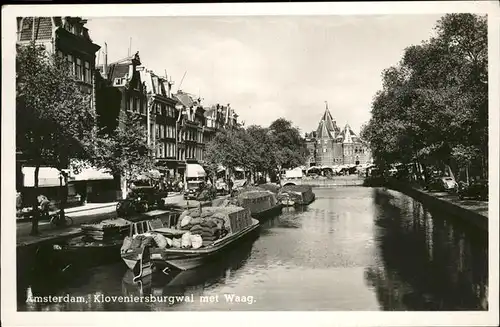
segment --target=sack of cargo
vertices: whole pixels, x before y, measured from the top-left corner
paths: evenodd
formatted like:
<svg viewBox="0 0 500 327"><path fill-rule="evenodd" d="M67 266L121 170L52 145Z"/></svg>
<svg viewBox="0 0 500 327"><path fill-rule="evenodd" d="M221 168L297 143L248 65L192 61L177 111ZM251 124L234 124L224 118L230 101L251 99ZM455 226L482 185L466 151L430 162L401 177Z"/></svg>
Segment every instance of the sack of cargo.
<svg viewBox="0 0 500 327"><path fill-rule="evenodd" d="M190 222L192 218L191 216L186 215L181 221L181 228L185 227L185 226L189 225Z"/></svg>
<svg viewBox="0 0 500 327"><path fill-rule="evenodd" d="M195 209L191 210L189 214L192 218L196 218L200 217L200 213L199 209Z"/></svg>
<svg viewBox="0 0 500 327"><path fill-rule="evenodd" d="M189 232L187 232L183 234L181 238L181 247L183 248L187 248L191 247L191 233Z"/></svg>
<svg viewBox="0 0 500 327"><path fill-rule="evenodd" d="M212 212L204 211L203 211L200 216L201 218L205 218L209 217L213 214Z"/></svg>
<svg viewBox="0 0 500 327"><path fill-rule="evenodd" d="M191 219L189 224L192 226L201 224L203 220L201 219L203 218L193 218Z"/></svg>
<svg viewBox="0 0 500 327"><path fill-rule="evenodd" d="M153 237L149 236L147 237L146 237L142 240L141 247L150 246L154 245L154 241Z"/></svg>
<svg viewBox="0 0 500 327"><path fill-rule="evenodd" d="M207 227L211 228L216 226L216 222L213 220L206 220L201 223L202 227Z"/></svg>
<svg viewBox="0 0 500 327"><path fill-rule="evenodd" d="M179 219L179 223L184 217L189 215L189 211L188 210L185 210L180 214Z"/></svg>
<svg viewBox="0 0 500 327"><path fill-rule="evenodd" d="M164 249L167 247L167 243L166 238L162 235L158 233L154 233L152 236L156 244L160 249Z"/></svg>
<svg viewBox="0 0 500 327"><path fill-rule="evenodd" d="M181 248L181 239L179 238L175 238L173 239L172 240L172 247L177 248Z"/></svg>
<svg viewBox="0 0 500 327"><path fill-rule="evenodd" d="M131 250L132 240L131 238L127 236L124 240L120 251L122 252L120 253L124 253L127 252L130 248Z"/></svg>
<svg viewBox="0 0 500 327"><path fill-rule="evenodd" d="M203 229L200 225L196 225L192 227L191 227L189 231L192 233L198 232L202 232L203 230Z"/></svg>
<svg viewBox="0 0 500 327"><path fill-rule="evenodd" d="M136 237L131 240L130 249L136 249L141 247L142 242L142 238L140 237Z"/></svg>
<svg viewBox="0 0 500 327"><path fill-rule="evenodd" d="M203 245L203 241L202 236L198 235L190 235L191 245L193 249L197 249L201 247Z"/></svg>

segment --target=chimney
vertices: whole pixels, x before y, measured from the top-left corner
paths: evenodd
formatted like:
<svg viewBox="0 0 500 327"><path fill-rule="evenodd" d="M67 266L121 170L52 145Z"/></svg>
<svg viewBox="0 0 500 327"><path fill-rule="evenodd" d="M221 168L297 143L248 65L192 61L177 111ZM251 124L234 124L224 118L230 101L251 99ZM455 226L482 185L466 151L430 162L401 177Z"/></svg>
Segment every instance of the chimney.
<svg viewBox="0 0 500 327"><path fill-rule="evenodd" d="M103 71L103 76L106 80L108 76L107 71L107 44L105 41L104 48L104 54Z"/></svg>

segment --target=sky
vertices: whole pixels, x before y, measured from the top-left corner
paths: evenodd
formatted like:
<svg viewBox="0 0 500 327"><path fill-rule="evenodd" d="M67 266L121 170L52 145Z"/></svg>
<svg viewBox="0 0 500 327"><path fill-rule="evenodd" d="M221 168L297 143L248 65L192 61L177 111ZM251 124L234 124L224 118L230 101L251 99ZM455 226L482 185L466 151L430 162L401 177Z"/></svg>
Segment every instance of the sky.
<svg viewBox="0 0 500 327"><path fill-rule="evenodd" d="M101 17L95 18L87 17L90 37L103 48L106 41L108 52L108 63L127 57L130 46L132 55L138 51L143 65L160 75L167 73L175 83L172 90L177 91L182 78L185 73L180 90L201 96L204 106L215 104L231 104L247 127L252 124L267 126L280 116L292 121L303 133L315 130L328 102L329 108L338 126L343 127L347 122L357 134L361 126L370 119L371 102L375 94L381 87L381 73L384 69L397 64L407 46L420 43L429 38L440 15L423 15L303 16L276 16L168 17ZM104 62L100 56L99 65Z"/></svg>

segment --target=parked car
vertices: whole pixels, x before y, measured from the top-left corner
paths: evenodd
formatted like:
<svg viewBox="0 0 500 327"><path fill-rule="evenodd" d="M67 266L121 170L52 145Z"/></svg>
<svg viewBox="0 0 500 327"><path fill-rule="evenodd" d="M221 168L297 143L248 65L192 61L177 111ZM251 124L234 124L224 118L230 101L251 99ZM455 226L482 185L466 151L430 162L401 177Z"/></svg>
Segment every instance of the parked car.
<svg viewBox="0 0 500 327"><path fill-rule="evenodd" d="M220 179L216 181L215 186L217 193L222 194L227 194L229 190L227 183Z"/></svg>
<svg viewBox="0 0 500 327"><path fill-rule="evenodd" d="M470 183L463 182L459 183L458 193L459 199L471 198L475 199L486 200L488 199L488 180L477 180L479 181L474 181Z"/></svg>
<svg viewBox="0 0 500 327"><path fill-rule="evenodd" d="M456 182L453 177L445 176L435 176L430 178L428 183L427 184L427 189L430 191L439 191L454 192L458 189L458 184Z"/></svg>
<svg viewBox="0 0 500 327"><path fill-rule="evenodd" d="M116 210L119 216L125 216L137 213L147 212L152 208L164 208L164 198L167 197L168 193L167 191L161 191L156 188L152 186L140 186L135 188L128 194L126 199L122 200L117 203Z"/></svg>
<svg viewBox="0 0 500 327"><path fill-rule="evenodd" d="M184 199L197 199L198 197L201 193L204 187L204 181L200 180L195 180L197 181L188 181L187 184L186 189L184 193Z"/></svg>
<svg viewBox="0 0 500 327"><path fill-rule="evenodd" d="M443 189L448 192L456 192L458 187L458 185L454 178L449 176L447 177L441 177L440 179L443 186Z"/></svg>

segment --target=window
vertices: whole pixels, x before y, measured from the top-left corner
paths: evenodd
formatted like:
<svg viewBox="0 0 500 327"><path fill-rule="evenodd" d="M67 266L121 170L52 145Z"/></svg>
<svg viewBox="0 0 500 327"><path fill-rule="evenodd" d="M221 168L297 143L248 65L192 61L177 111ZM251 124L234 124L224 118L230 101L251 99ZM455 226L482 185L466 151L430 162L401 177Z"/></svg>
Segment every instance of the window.
<svg viewBox="0 0 500 327"><path fill-rule="evenodd" d="M129 106L128 110L133 111L134 111L135 108L134 107L135 102L134 101L133 97L129 97Z"/></svg>
<svg viewBox="0 0 500 327"><path fill-rule="evenodd" d="M74 74L75 73L74 62L74 57L72 55L68 55L67 58L67 60L70 72Z"/></svg>
<svg viewBox="0 0 500 327"><path fill-rule="evenodd" d="M140 105L140 99L136 98L135 99L134 111L136 111L142 113L142 109Z"/></svg>
<svg viewBox="0 0 500 327"><path fill-rule="evenodd" d="M82 80L83 80L83 68L81 59L77 58L76 59L76 75L77 79Z"/></svg>
<svg viewBox="0 0 500 327"><path fill-rule="evenodd" d="M85 82L90 83L92 82L91 71L90 67L90 63L86 61L85 62L85 73L84 78Z"/></svg>
<svg viewBox="0 0 500 327"><path fill-rule="evenodd" d="M323 150L323 153L326 153L327 151L327 149L325 147Z"/></svg>

